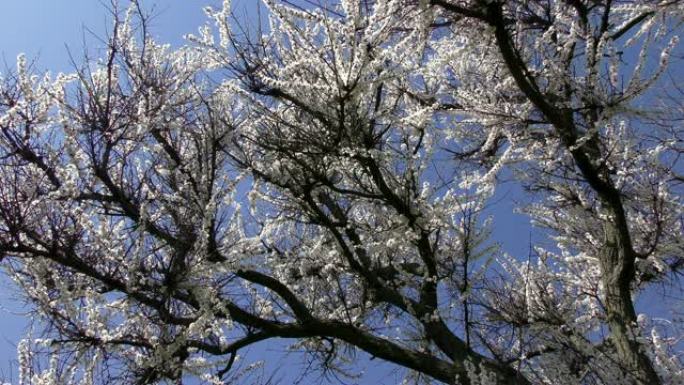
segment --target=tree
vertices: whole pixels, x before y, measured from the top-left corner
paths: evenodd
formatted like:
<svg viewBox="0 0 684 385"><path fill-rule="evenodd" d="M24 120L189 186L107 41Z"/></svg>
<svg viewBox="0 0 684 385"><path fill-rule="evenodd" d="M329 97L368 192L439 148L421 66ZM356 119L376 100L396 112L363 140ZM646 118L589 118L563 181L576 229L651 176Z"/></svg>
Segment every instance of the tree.
<svg viewBox="0 0 684 385"><path fill-rule="evenodd" d="M684 144L677 93L678 84L664 77L683 20L680 2L419 0L342 0L333 4L266 0L267 30L234 21L227 1L221 10L206 9L210 21L186 46L174 50L151 40L144 15L136 2L121 17L117 11L104 58L86 61L74 74L39 78L21 56L16 71L5 76L0 94L0 246L5 266L47 326L47 339L24 341L20 347L21 379L24 383L178 382L190 374L215 384L235 381L252 367L234 368L238 352L251 345L275 338L290 339L328 371L343 373L357 350L406 369L407 380L465 384L682 384L681 325L658 314L637 314L634 301L655 284L676 285L684 260L681 156ZM522 187L526 198L519 208L534 221L536 234L529 256L508 256L489 236L498 216L488 206L497 189L506 181ZM37 370L41 349L54 358L44 371Z"/></svg>

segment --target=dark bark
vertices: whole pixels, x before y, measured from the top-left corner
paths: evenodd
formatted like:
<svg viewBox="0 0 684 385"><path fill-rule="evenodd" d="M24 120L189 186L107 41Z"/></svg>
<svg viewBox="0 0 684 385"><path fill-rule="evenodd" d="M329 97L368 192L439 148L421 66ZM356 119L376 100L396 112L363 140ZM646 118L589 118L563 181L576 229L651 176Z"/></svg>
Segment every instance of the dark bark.
<svg viewBox="0 0 684 385"><path fill-rule="evenodd" d="M608 175L596 166L600 149L594 138L583 146L575 146L578 138L572 111L555 105L552 100L557 96L550 97L541 91L515 47L505 23L501 3L492 2L488 7L486 21L493 27L497 46L507 67L520 89L533 104L537 107L553 126L556 132L572 155L581 174L589 185L595 192L604 207L609 219L604 221L604 244L602 252L597 256L600 260L602 272L602 280L605 287L605 309L612 340L618 357L622 362L627 373L640 385L655 385L661 383L652 363L637 341L633 329L636 325L636 316L631 297L631 285L634 279L636 254L633 249L626 216L619 192L612 183Z"/></svg>

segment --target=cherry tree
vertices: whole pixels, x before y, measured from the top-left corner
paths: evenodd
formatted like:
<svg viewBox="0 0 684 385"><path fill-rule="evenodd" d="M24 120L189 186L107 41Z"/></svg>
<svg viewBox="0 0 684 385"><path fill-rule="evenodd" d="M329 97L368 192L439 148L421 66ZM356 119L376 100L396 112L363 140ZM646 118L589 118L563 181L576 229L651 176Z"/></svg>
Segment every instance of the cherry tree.
<svg viewBox="0 0 684 385"><path fill-rule="evenodd" d="M114 22L102 58L87 58L72 74L36 75L24 56L4 75L0 91L0 250L6 270L35 309L34 315L45 328L42 338L28 338L19 345L20 384L105 383L179 383L191 376L212 384L255 382L260 362L245 362L240 352L271 339L284 339L327 373L352 376L360 351L404 370L406 383L491 384L683 384L682 325L675 312L639 310L636 302L658 284L672 294L684 262L681 154L684 150L679 86L671 77L684 8L676 1L343 0L325 3L263 0L265 26L234 18L227 0L220 9L207 8L208 23L178 49L153 41L139 3L113 14ZM512 255L491 236L502 213L490 208L503 182L516 184L525 197L518 209L532 220L536 236L529 255Z"/></svg>

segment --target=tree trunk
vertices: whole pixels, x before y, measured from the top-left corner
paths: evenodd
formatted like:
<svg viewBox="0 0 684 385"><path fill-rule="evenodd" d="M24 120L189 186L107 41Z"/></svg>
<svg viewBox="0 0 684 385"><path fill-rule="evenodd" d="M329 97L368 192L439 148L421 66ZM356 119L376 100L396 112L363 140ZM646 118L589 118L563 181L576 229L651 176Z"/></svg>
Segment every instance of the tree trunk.
<svg viewBox="0 0 684 385"><path fill-rule="evenodd" d="M605 308L611 339L623 369L634 383L640 385L657 385L661 382L650 360L637 341L636 326L637 319L632 300L630 286L635 271L634 262L634 257L631 253L631 245L625 245L621 238L617 225L611 221L604 225L605 237L605 244L599 256L602 272L602 280L605 290Z"/></svg>

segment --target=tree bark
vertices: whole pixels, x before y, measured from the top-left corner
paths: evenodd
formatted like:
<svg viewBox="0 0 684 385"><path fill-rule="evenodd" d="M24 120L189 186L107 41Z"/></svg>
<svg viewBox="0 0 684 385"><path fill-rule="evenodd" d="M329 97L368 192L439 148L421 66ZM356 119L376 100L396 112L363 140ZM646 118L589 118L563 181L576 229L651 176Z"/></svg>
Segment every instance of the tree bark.
<svg viewBox="0 0 684 385"><path fill-rule="evenodd" d="M487 22L493 27L497 45L507 67L519 88L533 104L537 107L551 124L572 156L581 174L598 196L609 218L604 221L604 245L598 257L600 262L605 293L605 308L611 340L615 346L617 356L621 362L625 371L636 385L657 385L661 382L650 359L641 348L635 336L636 316L631 297L631 284L635 275L635 258L626 216L619 191L614 186L609 177L593 164L600 149L595 143L588 143L583 147L592 147L588 150L576 146L577 134L572 110L557 107L540 89L515 48L505 23L500 3L492 2L487 9Z"/></svg>

